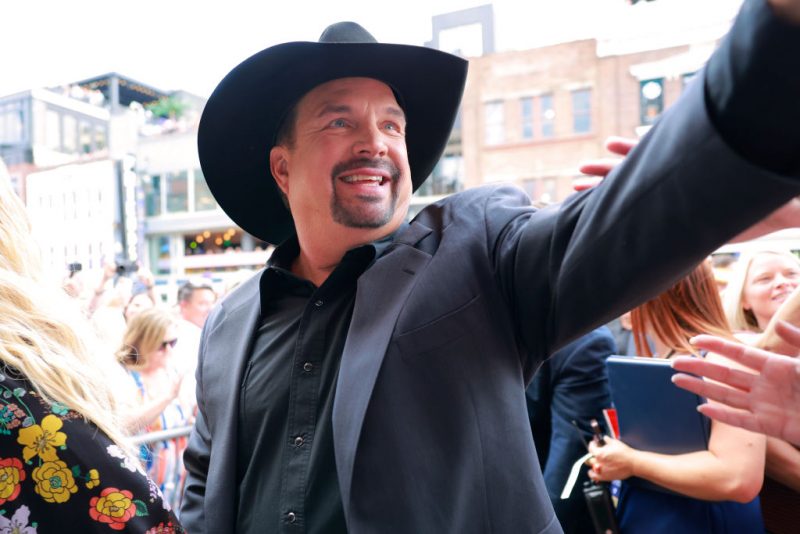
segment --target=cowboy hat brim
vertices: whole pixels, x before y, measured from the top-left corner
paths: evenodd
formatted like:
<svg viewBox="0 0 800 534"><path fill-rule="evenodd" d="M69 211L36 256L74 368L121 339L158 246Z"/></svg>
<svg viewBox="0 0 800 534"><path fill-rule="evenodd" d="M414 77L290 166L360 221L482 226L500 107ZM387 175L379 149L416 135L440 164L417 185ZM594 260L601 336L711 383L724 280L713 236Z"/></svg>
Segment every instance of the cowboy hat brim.
<svg viewBox="0 0 800 534"><path fill-rule="evenodd" d="M198 148L202 170L211 192L220 206L236 224L255 237L272 244L279 244L294 232L293 220L285 206L269 167L269 153L285 114L307 92L324 82L347 77L367 77L382 81L393 89L406 115L406 139L413 189L417 189L431 173L443 152L459 107L467 72L467 62L459 57L433 49L415 46L378 43L292 42L270 47L252 56L233 69L220 83L210 97L203 112L198 131Z"/></svg>

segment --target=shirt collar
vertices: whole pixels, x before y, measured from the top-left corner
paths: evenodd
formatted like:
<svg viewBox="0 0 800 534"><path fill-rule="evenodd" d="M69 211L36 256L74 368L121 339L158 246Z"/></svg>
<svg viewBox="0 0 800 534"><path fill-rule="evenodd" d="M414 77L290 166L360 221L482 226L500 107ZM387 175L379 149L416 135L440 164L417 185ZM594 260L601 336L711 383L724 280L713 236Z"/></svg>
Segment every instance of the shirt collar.
<svg viewBox="0 0 800 534"><path fill-rule="evenodd" d="M293 291L309 295L316 289L311 282L297 277L291 271L291 266L300 251L297 235L293 234L276 248L268 260L260 281L260 289L263 313L266 298L278 291ZM395 239L407 225L405 223L395 232L371 243L356 247L346 252L334 273L336 279L348 278L355 280L372 265L374 261L390 249Z"/></svg>
<svg viewBox="0 0 800 534"><path fill-rule="evenodd" d="M365 270L376 259L383 255L391 246L396 238L409 224L403 223L396 231L384 237L370 243L356 247L347 251L343 257L341 262L351 261L357 258L362 261L366 260ZM266 266L269 271L271 269L291 272L291 264L298 255L300 251L299 243L296 234L293 234L278 246L268 260Z"/></svg>

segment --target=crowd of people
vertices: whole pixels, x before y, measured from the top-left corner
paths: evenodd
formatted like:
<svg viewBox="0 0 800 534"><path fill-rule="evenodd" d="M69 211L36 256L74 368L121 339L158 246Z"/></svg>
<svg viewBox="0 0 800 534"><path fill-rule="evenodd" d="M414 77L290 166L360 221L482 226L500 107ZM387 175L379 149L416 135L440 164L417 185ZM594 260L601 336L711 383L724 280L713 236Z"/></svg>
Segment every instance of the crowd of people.
<svg viewBox="0 0 800 534"><path fill-rule="evenodd" d="M181 284L176 291L176 305L166 305L156 293L154 276L146 269L136 266L124 269L114 262L107 264L98 278L93 280L90 273L76 273L73 268L64 279L63 288L88 321L98 340L98 348L124 370L126 379L120 385L123 398L133 399L121 418L122 430L129 436L141 436L145 441L138 447L139 461L171 508L179 510L185 479L183 455L188 439L188 428L193 424L196 408L194 379L201 329L217 298L217 293L211 282L203 278L194 278ZM174 431L180 434L173 437L169 431Z"/></svg>
<svg viewBox="0 0 800 534"><path fill-rule="evenodd" d="M579 532L599 526L595 510L576 499L560 503L574 461L587 484L622 480L615 516L621 532L782 532L783 525L769 523L765 477L785 486L796 505L800 401L800 326L800 265L791 253L767 252L737 261L722 299L706 256L729 239L756 237L774 229L800 225L797 139L784 135L798 120L796 52L800 47L800 0L747 0L731 32L680 99L612 170L600 184L540 210L517 188L492 185L454 194L406 220L411 194L431 174L447 143L466 79L467 61L429 48L379 43L360 25L346 21L329 26L317 42L289 42L263 50L233 69L210 97L200 124L197 143L204 177L220 206L242 229L276 248L265 268L220 298L209 284L192 282L179 289L176 308L167 308L156 295L152 274L110 264L94 287L85 287L72 268L62 288L51 289L40 268L23 207L5 179L0 183L0 531L253 532ZM603 361L618 349L604 324L628 311L636 354L673 360L674 368L712 378L711 382L677 373L675 384L709 397L699 410L713 419L707 448L682 455L657 454L591 430L611 401ZM132 445L134 435L191 426L191 436ZM634 477L656 485L649 489L630 483Z"/></svg>
<svg viewBox="0 0 800 534"><path fill-rule="evenodd" d="M125 425L137 403L123 394L128 378L123 368L98 340L75 300L49 282L39 263L38 250L31 237L26 210L6 179L0 179L0 391L2 430L0 434L0 511L0 529L9 532L60 532L66 529L87 532L107 532L111 529L138 532L184 532L172 506L146 472L129 440Z"/></svg>

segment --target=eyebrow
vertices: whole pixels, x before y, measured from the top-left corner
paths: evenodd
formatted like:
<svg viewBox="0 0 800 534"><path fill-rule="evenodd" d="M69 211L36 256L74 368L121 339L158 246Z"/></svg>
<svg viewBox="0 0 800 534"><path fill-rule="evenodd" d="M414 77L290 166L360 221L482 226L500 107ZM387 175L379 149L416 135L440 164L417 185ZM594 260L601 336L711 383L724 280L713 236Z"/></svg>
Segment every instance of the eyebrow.
<svg viewBox="0 0 800 534"><path fill-rule="evenodd" d="M322 107L317 115L318 119L328 114L333 114L348 113L352 112L351 106L344 104L325 103ZM405 120L406 118L404 111L400 108L395 106L389 105L384 108L384 111L389 114Z"/></svg>
<svg viewBox="0 0 800 534"><path fill-rule="evenodd" d="M327 103L323 105L320 111L317 115L317 117L322 117L328 114L348 113L352 111L351 107L347 105L341 104L337 104Z"/></svg>
<svg viewBox="0 0 800 534"><path fill-rule="evenodd" d="M404 112L401 108L393 106L386 106L385 111L392 115L396 116L403 119L403 120L407 120Z"/></svg>

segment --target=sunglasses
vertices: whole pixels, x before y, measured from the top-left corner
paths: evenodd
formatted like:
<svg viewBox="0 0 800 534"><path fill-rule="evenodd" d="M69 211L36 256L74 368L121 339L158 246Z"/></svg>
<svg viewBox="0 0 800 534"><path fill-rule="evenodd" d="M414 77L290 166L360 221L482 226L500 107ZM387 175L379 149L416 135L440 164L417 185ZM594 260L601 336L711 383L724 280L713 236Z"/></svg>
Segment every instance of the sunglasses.
<svg viewBox="0 0 800 534"><path fill-rule="evenodd" d="M170 340L164 341L160 344L160 350L166 350L167 347L174 348L178 340L179 339L175 338Z"/></svg>

